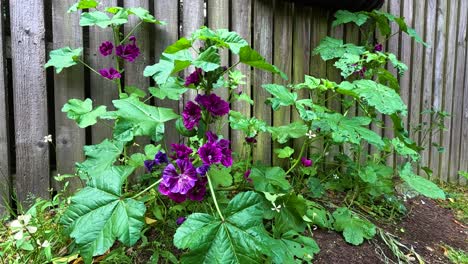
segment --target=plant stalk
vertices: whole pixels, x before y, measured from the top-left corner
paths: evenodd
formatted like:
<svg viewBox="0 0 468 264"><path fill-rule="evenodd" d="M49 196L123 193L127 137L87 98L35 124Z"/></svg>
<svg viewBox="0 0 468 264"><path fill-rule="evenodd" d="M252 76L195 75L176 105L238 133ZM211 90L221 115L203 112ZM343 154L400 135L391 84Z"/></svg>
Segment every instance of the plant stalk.
<svg viewBox="0 0 468 264"><path fill-rule="evenodd" d="M132 197L134 199L140 196L157 185L162 181L162 178L160 179L146 188L142 191Z"/></svg>
<svg viewBox="0 0 468 264"><path fill-rule="evenodd" d="M217 201L214 190L210 177L207 172L206 177L207 177L210 190L215 206L218 213L223 223L225 220L225 219L221 212L221 211L217 202Z"/></svg>

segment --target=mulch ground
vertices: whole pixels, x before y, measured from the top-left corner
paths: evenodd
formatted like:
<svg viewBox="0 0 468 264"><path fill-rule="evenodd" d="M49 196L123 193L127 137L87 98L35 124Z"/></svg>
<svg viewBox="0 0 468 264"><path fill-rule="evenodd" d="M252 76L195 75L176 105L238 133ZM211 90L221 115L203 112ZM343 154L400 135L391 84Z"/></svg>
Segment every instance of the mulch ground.
<svg viewBox="0 0 468 264"><path fill-rule="evenodd" d="M444 254L444 244L468 252L468 228L461 223L455 220L453 213L449 209L443 208L433 201L428 199L418 197L407 202L407 208L411 211L403 220L402 222L395 226L387 226L383 228L393 234L398 236L400 242L409 247L413 247L418 254L423 257L424 261L429 264L450 263ZM372 241L368 241L358 247L347 244L340 234L323 230L316 230L313 235L321 250L319 254L315 257L314 263L323 264L346 264L369 264L384 263L378 249L380 247L388 258L392 256L385 244L381 240L377 238Z"/></svg>

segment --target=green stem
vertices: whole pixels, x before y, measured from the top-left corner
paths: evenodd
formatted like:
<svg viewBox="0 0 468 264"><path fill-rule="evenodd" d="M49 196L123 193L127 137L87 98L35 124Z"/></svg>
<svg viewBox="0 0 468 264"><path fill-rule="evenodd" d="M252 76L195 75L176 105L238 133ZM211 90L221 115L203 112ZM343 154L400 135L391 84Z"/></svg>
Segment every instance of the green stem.
<svg viewBox="0 0 468 264"><path fill-rule="evenodd" d="M160 179L146 188L142 191L132 197L134 199L140 196L146 192L154 187L162 181L162 178Z"/></svg>
<svg viewBox="0 0 468 264"><path fill-rule="evenodd" d="M305 141L301 149L297 159L295 163L293 165L286 173L286 175L289 173L298 165L305 150L305 148L307 144L307 140Z"/></svg>
<svg viewBox="0 0 468 264"><path fill-rule="evenodd" d="M87 64L79 58L75 59L82 64L93 72L100 76L102 75L93 68Z"/></svg>
<svg viewBox="0 0 468 264"><path fill-rule="evenodd" d="M215 206L218 213L223 223L225 220L222 214L218 204L217 201L214 190L210 177L207 172L206 177L207 177L210 190Z"/></svg>
<svg viewBox="0 0 468 264"><path fill-rule="evenodd" d="M119 32L119 28L116 26L113 27L114 42L117 46L117 43L120 43ZM116 83L118 87L119 96L119 98L122 93L122 88L121 79L116 79ZM116 61L115 66L116 64L116 69L119 73L121 72L120 67L120 59L117 55L116 57Z"/></svg>
<svg viewBox="0 0 468 264"><path fill-rule="evenodd" d="M134 26L131 31L118 43L121 44L127 40L133 33L143 22L144 21L140 21L136 26L135 24L135 28Z"/></svg>
<svg viewBox="0 0 468 264"><path fill-rule="evenodd" d="M236 63L232 65L224 71L221 75L221 76L228 72L233 68L237 66L240 62L239 60L237 63L236 61Z"/></svg>

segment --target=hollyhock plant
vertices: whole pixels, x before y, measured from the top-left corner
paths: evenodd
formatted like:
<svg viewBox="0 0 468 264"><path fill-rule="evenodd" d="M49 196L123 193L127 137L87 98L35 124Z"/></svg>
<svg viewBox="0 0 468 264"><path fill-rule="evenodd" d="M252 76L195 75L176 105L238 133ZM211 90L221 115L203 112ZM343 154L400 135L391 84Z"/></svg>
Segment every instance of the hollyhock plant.
<svg viewBox="0 0 468 264"><path fill-rule="evenodd" d="M193 84L196 86L201 82L200 78L202 74L202 69L198 68L195 68L195 69L191 74L186 77L184 85L187 86L191 86L189 85Z"/></svg>
<svg viewBox="0 0 468 264"><path fill-rule="evenodd" d="M136 44L136 37L132 36L128 39L133 43L120 45L116 47L116 55L127 61L132 62L139 56L140 52L140 51Z"/></svg>
<svg viewBox="0 0 468 264"><path fill-rule="evenodd" d="M183 121L184 126L189 130L191 130L198 125L201 118L201 109L198 105L191 101L188 101L182 113Z"/></svg>
<svg viewBox="0 0 468 264"><path fill-rule="evenodd" d="M201 176L205 176L208 171L209 171L210 167L209 165L203 164L205 165L201 165L201 166L196 168L196 172Z"/></svg>
<svg viewBox="0 0 468 264"><path fill-rule="evenodd" d="M160 151L155 155L155 156L153 160L148 160L144 161L144 165L148 172L151 172L154 167L155 166L160 165L164 163L168 163L168 159L166 154Z"/></svg>
<svg viewBox="0 0 468 264"><path fill-rule="evenodd" d="M218 141L218 136L210 131L206 133L207 138L207 142L197 151L201 159L204 164L209 165L220 163L226 167L231 167L233 162L232 157L232 152L229 148L229 141L225 139L219 139Z"/></svg>
<svg viewBox="0 0 468 264"><path fill-rule="evenodd" d="M177 193L183 195L187 194L190 190L194 187L197 180L197 175L196 170L192 163L188 159L180 160L180 159L176 161L177 168L172 164L168 164L164 170L162 174L162 180L159 186L159 189L162 194L167 195L170 193Z"/></svg>
<svg viewBox="0 0 468 264"><path fill-rule="evenodd" d="M197 181L194 187L188 192L187 196L190 200L195 201L202 201L204 198L206 194L206 186L208 182L207 178L205 177L200 177Z"/></svg>
<svg viewBox="0 0 468 264"><path fill-rule="evenodd" d="M121 74L114 68L112 67L108 69L103 69L99 70L99 72L101 75L101 76L110 80L118 79L121 78Z"/></svg>
<svg viewBox="0 0 468 264"><path fill-rule="evenodd" d="M102 56L107 56L112 54L114 45L113 47L113 45L112 42L108 41L105 41L100 45L99 50Z"/></svg>
<svg viewBox="0 0 468 264"><path fill-rule="evenodd" d="M171 148L175 155L172 155L171 158L176 159L188 159L190 155L193 151L191 148L183 144L171 144Z"/></svg>
<svg viewBox="0 0 468 264"><path fill-rule="evenodd" d="M221 98L215 94L203 95L198 94L195 100L196 102L210 113L211 115L216 116L223 116L229 113L230 110L229 103L225 101Z"/></svg>

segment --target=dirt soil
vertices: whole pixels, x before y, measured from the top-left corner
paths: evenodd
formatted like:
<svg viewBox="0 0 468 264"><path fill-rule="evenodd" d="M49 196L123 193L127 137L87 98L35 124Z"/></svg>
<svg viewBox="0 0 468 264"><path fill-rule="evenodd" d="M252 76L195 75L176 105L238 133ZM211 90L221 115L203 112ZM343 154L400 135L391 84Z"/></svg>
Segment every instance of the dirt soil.
<svg viewBox="0 0 468 264"><path fill-rule="evenodd" d="M423 257L424 261L429 264L450 263L446 256L445 258L443 245L448 245L468 252L468 228L461 223L455 220L453 214L449 209L443 208L433 201L425 198L418 197L407 202L407 207L410 212L399 225L382 227L387 231L398 236L400 241L408 247L413 247L418 254ZM314 232L314 237L322 251L316 257L314 263L323 264L355 264L368 264L385 263L380 256L378 246L382 249L386 256L391 257L392 255L384 243L380 239L376 239L369 241L358 247L347 244L343 239L340 234L323 230L318 230Z"/></svg>

